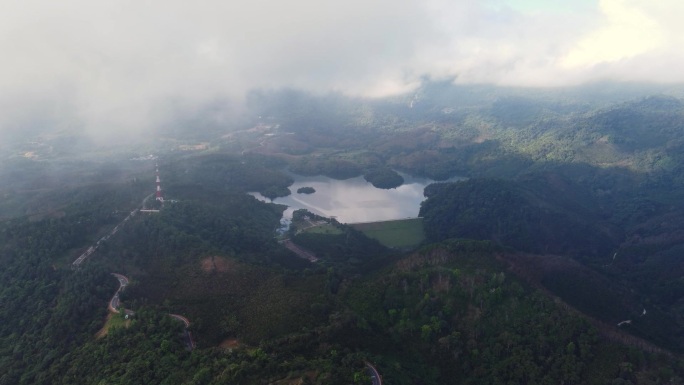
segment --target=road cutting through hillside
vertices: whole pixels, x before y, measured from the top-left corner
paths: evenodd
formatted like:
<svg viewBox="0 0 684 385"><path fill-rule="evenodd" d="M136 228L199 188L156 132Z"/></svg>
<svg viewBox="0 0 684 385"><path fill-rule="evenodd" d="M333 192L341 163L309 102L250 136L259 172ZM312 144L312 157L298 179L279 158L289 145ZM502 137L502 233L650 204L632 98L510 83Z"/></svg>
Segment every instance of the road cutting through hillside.
<svg viewBox="0 0 684 385"><path fill-rule="evenodd" d="M121 302L119 296L121 293L129 283L129 279L124 275L116 273L111 273L119 282L119 287L108 304L108 310L112 313L120 314L120 310ZM196 347L196 344L189 329L190 325L190 321L185 317L181 315L168 313L168 315L173 318L184 323L184 332L186 340L186 345L190 351ZM128 317L135 315L135 311L123 308L124 314Z"/></svg>

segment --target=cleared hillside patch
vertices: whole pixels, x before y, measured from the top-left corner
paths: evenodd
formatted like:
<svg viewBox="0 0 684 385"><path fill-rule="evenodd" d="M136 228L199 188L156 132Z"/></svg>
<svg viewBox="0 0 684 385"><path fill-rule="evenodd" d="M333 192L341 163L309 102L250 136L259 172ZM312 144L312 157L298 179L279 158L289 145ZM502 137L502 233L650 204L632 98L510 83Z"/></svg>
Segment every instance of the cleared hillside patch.
<svg viewBox="0 0 684 385"><path fill-rule="evenodd" d="M395 248L410 248L418 245L425 239L422 218L408 218L408 219L374 222L366 223L350 224L353 228L362 232L369 237L377 240L386 247Z"/></svg>
<svg viewBox="0 0 684 385"><path fill-rule="evenodd" d="M319 225L314 226L304 229L303 232L319 234L323 234L334 235L343 234L344 232L336 226L332 224L328 223L324 223Z"/></svg>
<svg viewBox="0 0 684 385"><path fill-rule="evenodd" d="M132 320L124 318L121 314L108 313L105 324L102 329L99 330L96 334L96 338L99 339L107 335L111 329L116 328L121 328L123 327L128 328Z"/></svg>

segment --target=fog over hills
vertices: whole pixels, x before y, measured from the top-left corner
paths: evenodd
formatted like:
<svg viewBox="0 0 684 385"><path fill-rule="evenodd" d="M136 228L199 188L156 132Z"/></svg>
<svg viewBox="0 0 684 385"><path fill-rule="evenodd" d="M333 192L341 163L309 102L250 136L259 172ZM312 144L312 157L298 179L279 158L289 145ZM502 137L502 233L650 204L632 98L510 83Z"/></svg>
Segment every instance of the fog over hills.
<svg viewBox="0 0 684 385"><path fill-rule="evenodd" d="M436 0L315 2L310 0L89 2L4 1L0 18L0 297L0 384L380 384L537 384L648 385L684 383L684 97L682 3L674 1L616 0ZM338 208L363 212L362 223L346 223ZM408 188L411 199L396 199L401 188ZM376 207L388 216L371 218Z"/></svg>
<svg viewBox="0 0 684 385"><path fill-rule="evenodd" d="M549 87L599 81L618 81L670 83L683 81L680 69L683 63L681 23L673 16L684 11L678 1L590 0L575 2L441 0L396 2L381 0L324 4L307 0L285 3L271 1L233 2L206 1L190 4L180 1L120 2L96 5L83 0L71 0L56 6L37 0L5 3L0 18L0 50L7 59L0 66L1 109L0 130L7 139L22 133L56 129L88 134L105 142L127 137L146 136L146 132L175 124L179 117L202 115L219 102L222 111L212 118L228 120L240 107L248 90L288 87L321 93L333 91L356 96L388 96L415 90L426 79L511 86Z"/></svg>

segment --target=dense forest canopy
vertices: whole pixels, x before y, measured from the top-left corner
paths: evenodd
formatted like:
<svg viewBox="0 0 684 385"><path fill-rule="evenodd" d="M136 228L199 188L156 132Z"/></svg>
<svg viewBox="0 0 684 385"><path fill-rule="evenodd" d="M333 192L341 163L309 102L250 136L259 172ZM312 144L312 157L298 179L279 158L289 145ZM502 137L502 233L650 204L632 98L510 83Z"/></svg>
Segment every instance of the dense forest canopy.
<svg viewBox="0 0 684 385"><path fill-rule="evenodd" d="M681 382L684 377L684 267L680 259L684 244L684 103L680 91L654 86L604 84L568 89L495 88L427 81L413 93L390 98L364 99L335 94L313 95L294 90L256 91L248 95L248 108L240 120L199 133L188 119L186 127L175 126L164 141L103 150L58 134L34 137L0 153L0 316L0 384L144 383L149 384L298 384L370 384L368 362L391 384L509 383L656 384ZM466 179L427 186L420 213L426 240L414 250L391 249L349 226L305 212L295 212L290 231L277 235L284 206L261 202L247 193L258 192L271 199L292 193L293 173L345 179L362 175L377 188L396 188L406 182L400 173L443 181L458 176ZM125 274L131 281L118 297L131 314L108 312L107 305L118 288L112 273ZM155 164L159 169L165 202L154 204ZM180 314L191 320L188 329L168 314ZM92 248L92 252L80 266L71 263ZM187 343L188 330L196 346Z"/></svg>

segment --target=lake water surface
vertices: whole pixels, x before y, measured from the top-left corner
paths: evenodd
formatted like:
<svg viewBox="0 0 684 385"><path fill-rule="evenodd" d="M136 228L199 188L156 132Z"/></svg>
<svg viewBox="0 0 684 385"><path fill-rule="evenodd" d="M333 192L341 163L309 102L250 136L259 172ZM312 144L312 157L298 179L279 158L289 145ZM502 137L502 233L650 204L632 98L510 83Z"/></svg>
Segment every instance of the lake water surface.
<svg viewBox="0 0 684 385"><path fill-rule="evenodd" d="M394 189L380 189L376 188L362 177L358 177L344 180L338 180L323 176L307 177L296 175L291 175L295 180L294 184L288 188L293 193L287 197L277 198L272 202L289 206L283 216L284 225L289 225L293 211L297 209L306 209L311 212L326 217L335 217L339 222L346 223L366 222L399 219L418 216L420 204L424 199L423 190L427 185L436 181L425 178L417 178L402 174L405 180L404 184ZM295 191L302 187L312 187L317 191L312 194L300 194ZM258 193L249 193L258 199L267 202L271 200ZM463 179L459 177L448 180L451 181Z"/></svg>

